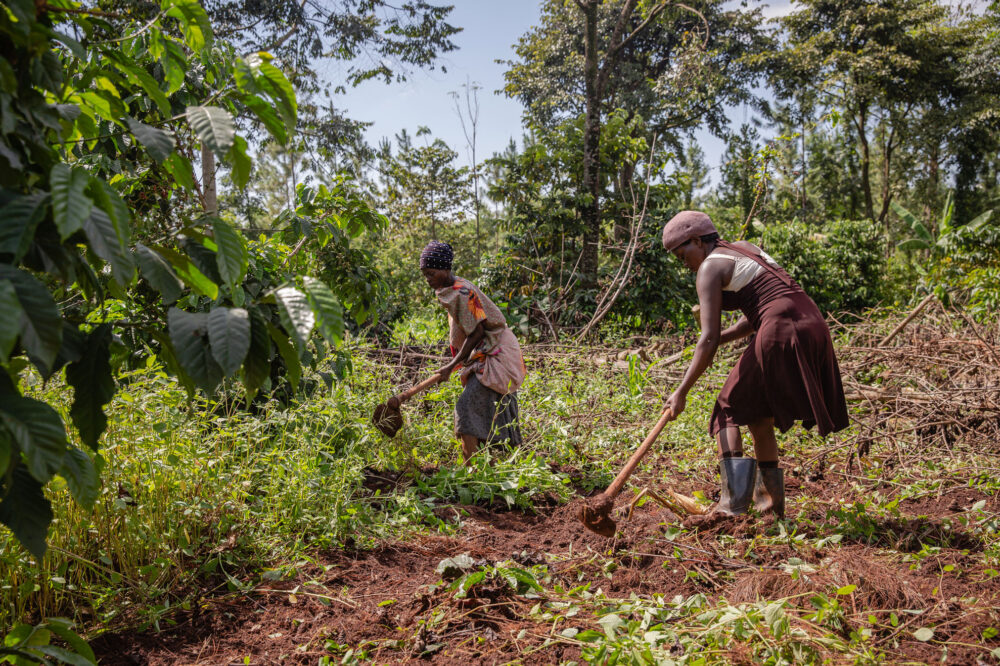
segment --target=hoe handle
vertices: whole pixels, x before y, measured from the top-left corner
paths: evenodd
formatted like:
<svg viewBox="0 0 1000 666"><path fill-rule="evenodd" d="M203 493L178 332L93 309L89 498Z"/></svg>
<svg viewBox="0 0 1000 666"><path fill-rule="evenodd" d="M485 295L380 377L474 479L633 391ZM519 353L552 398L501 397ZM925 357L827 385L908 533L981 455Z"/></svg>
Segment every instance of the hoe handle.
<svg viewBox="0 0 1000 666"><path fill-rule="evenodd" d="M415 395L420 392L439 382L442 376L438 374L434 374L429 377L418 384L397 395L396 398L399 402L401 404L408 400Z"/></svg>
<svg viewBox="0 0 1000 666"><path fill-rule="evenodd" d="M604 492L605 496L611 499L615 498L640 461L644 458L662 430L668 422L674 419L673 411L668 408L661 415L658 421L637 450L633 454L614 480Z"/></svg>

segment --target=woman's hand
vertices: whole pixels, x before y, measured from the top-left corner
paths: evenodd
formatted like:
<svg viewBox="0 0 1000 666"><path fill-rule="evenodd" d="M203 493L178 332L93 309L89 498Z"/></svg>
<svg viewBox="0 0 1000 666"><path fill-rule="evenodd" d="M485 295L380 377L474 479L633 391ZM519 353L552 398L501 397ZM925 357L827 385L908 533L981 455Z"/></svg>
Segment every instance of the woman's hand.
<svg viewBox="0 0 1000 666"><path fill-rule="evenodd" d="M674 418L677 418L684 410L686 406L686 393L679 390L671 394L665 404L664 409L671 409Z"/></svg>
<svg viewBox="0 0 1000 666"><path fill-rule="evenodd" d="M444 383L448 381L451 375L455 369L455 363L450 363L437 370L435 374L440 376L439 382Z"/></svg>

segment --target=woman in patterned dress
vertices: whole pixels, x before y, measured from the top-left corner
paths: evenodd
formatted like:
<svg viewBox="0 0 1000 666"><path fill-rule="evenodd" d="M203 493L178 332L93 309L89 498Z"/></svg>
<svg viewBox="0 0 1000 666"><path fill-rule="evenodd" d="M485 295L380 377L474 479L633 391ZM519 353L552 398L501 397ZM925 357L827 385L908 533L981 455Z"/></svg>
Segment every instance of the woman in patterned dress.
<svg viewBox="0 0 1000 666"><path fill-rule="evenodd" d="M469 461L483 442L507 441L517 447L522 441L518 419L517 391L525 378L526 370L519 344L500 310L479 288L468 280L455 275L452 270L453 252L449 244L432 240L421 254L420 271L449 315L451 361L437 372L445 382L455 370L460 370L464 389L455 406L455 435L461 440L464 460Z"/></svg>

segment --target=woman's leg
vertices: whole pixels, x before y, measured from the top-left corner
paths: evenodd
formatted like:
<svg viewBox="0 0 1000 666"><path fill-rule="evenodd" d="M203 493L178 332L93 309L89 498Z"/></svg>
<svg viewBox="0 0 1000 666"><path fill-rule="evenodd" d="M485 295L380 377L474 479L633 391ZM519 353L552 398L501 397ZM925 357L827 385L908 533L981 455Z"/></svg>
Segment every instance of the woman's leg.
<svg viewBox="0 0 1000 666"><path fill-rule="evenodd" d="M773 418L768 418L755 422L749 426L753 438L758 467L753 499L756 510L761 514L772 513L780 518L784 517L785 503L783 472L778 466L778 451Z"/></svg>
<svg viewBox="0 0 1000 666"><path fill-rule="evenodd" d="M476 436L462 433L461 435L460 433L463 458L465 463L468 463L478 450L480 441Z"/></svg>
<svg viewBox="0 0 1000 666"><path fill-rule="evenodd" d="M719 454L721 458L732 457L741 457L743 452L742 441L738 426L730 426L720 430L717 434L717 439L719 447Z"/></svg>
<svg viewBox="0 0 1000 666"><path fill-rule="evenodd" d="M778 448L775 435L774 418L765 418L748 425L753 440L755 456L758 462L775 463L778 461Z"/></svg>

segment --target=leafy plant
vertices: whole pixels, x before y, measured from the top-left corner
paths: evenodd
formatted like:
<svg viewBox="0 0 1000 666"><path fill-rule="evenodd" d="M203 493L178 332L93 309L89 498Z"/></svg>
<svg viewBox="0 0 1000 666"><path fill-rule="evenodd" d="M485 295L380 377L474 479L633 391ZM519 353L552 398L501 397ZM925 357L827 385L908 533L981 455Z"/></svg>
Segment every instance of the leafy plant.
<svg viewBox="0 0 1000 666"><path fill-rule="evenodd" d="M343 338L345 309L360 321L371 311L377 278L328 284L293 271L296 249L250 243L226 215L215 211L211 170L200 181L193 176L196 153L204 166L217 158L228 164L236 187L246 186L252 166L247 140L237 133L234 115L262 126L276 143L285 143L296 127L297 105L293 88L267 52L240 56L213 36L208 17L196 0L163 0L155 18L140 23L129 15L86 9L66 0L43 4L14 0L0 14L0 34L5 45L0 57L0 276L0 363L0 519L32 554L41 559L53 510L42 489L56 474L64 478L78 504L88 510L96 497L102 459L95 455L107 423L104 409L116 391L114 373L124 363L153 351L192 393L198 388L211 394L224 380L240 378L249 398L282 372L294 390L314 327L334 347ZM299 244L338 245L385 222L345 186L299 193ZM68 412L80 440L93 454L70 443L62 418L52 405L22 394L21 381L30 362L45 381L63 369L75 396ZM120 339L126 353L112 352Z"/></svg>
<svg viewBox="0 0 1000 666"><path fill-rule="evenodd" d="M34 664L70 664L74 666L97 665L97 660L90 646L73 630L73 623L63 618L50 618L34 626L27 624L15 624L3 639L3 643L0 647L0 663L10 663L19 666L26 666ZM62 647L51 644L54 637L62 639L69 647Z"/></svg>

